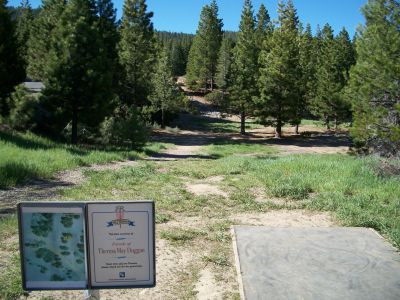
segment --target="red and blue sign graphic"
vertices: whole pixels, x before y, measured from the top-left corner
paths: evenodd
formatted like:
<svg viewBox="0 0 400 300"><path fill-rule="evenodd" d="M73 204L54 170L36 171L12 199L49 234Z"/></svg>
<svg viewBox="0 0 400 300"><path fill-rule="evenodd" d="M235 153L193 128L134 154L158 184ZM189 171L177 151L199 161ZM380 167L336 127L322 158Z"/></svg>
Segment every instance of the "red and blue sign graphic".
<svg viewBox="0 0 400 300"><path fill-rule="evenodd" d="M115 219L111 221L107 222L107 227L118 226L122 227L122 225L135 226L135 222L128 219L125 219L125 211L124 206L117 206L116 209L115 214L116 212L116 219Z"/></svg>

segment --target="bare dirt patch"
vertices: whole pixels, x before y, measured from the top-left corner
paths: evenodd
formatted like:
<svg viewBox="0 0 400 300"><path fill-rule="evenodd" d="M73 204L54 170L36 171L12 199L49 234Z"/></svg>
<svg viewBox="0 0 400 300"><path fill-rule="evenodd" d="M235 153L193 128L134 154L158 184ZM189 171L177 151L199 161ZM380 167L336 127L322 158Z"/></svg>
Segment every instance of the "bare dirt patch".
<svg viewBox="0 0 400 300"><path fill-rule="evenodd" d="M218 176L213 176L205 179L206 182L214 183L218 183L223 181L225 178L224 176L220 175Z"/></svg>
<svg viewBox="0 0 400 300"><path fill-rule="evenodd" d="M248 213L244 213L231 216L230 219L232 221L237 225L251 225L258 226L281 227L332 227L336 225L334 220L331 215L327 213L317 212L311 212L304 210L276 210L260 214Z"/></svg>
<svg viewBox="0 0 400 300"><path fill-rule="evenodd" d="M302 154L344 154L348 153L350 147L346 146L313 146L305 147L290 145L281 145L283 146L279 146L280 153L281 155Z"/></svg>
<svg viewBox="0 0 400 300"><path fill-rule="evenodd" d="M205 183L201 183L191 184L187 183L186 186L187 190L197 196L218 195L226 198L230 195L226 192L221 190L218 186Z"/></svg>
<svg viewBox="0 0 400 300"><path fill-rule="evenodd" d="M206 269L201 270L199 276L199 280L197 283L195 287L195 291L197 292L196 298L199 300L203 300L222 299L224 290L216 281L213 272L208 268L204 268Z"/></svg>
<svg viewBox="0 0 400 300"><path fill-rule="evenodd" d="M180 156L191 155L197 154L201 150L202 146L188 145L184 146L178 146L162 152L167 154Z"/></svg>

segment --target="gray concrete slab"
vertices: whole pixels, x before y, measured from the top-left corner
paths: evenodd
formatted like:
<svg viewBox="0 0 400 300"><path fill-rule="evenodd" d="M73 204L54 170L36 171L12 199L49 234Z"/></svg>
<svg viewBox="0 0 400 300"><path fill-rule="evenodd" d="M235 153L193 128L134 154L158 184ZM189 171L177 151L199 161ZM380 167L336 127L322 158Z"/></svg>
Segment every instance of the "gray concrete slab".
<svg viewBox="0 0 400 300"><path fill-rule="evenodd" d="M271 299L276 300L287 299L294 300L298 299L315 300L333 299L360 300L400 300L400 256L393 247L373 230L361 228L276 228L241 226L234 226L234 245L240 284L242 288L242 298L251 300L258 299Z"/></svg>

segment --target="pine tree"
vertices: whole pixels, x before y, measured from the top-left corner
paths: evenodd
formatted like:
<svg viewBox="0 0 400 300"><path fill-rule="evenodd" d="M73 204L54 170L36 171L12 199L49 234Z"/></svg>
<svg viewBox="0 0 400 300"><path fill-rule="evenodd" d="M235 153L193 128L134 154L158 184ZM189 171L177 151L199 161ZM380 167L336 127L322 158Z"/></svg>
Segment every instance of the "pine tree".
<svg viewBox="0 0 400 300"><path fill-rule="evenodd" d="M147 11L146 0L125 0L122 21L120 32L121 38L119 45L119 60L124 72L123 79L121 80L122 86L122 90L121 97L124 103L128 105L134 105L138 107L146 106L148 97L151 91L151 79L154 71L156 60L156 41L152 21L153 13Z"/></svg>
<svg viewBox="0 0 400 300"><path fill-rule="evenodd" d="M359 30L356 44L357 54L357 63L351 70L348 91L348 96L353 105L354 120L352 134L357 142L367 142L375 140L384 145L388 154L394 154L400 150L400 35L400 3L396 0L369 0L367 5L363 9L363 13L366 19L366 25Z"/></svg>
<svg viewBox="0 0 400 300"><path fill-rule="evenodd" d="M24 62L24 69L26 69L28 60L28 42L32 25L33 19L33 12L29 0L22 0L19 9L20 12L17 17L16 36L19 48L19 52Z"/></svg>
<svg viewBox="0 0 400 300"><path fill-rule="evenodd" d="M264 4L261 4L258 12L256 18L255 40L257 49L257 57L259 58L261 52L264 46L264 51L268 51L270 42L274 28L274 26L271 20L268 12ZM257 67L257 76L256 81L258 82L260 75L260 69L261 68Z"/></svg>
<svg viewBox="0 0 400 300"><path fill-rule="evenodd" d="M254 109L254 98L258 95L257 84L257 73L258 69L257 56L257 48L255 40L255 21L252 3L250 0L245 0L244 2L238 36L236 45L233 52L233 57L232 72L230 94L230 107L239 112L241 121L241 134L245 134L245 121L247 116L252 114Z"/></svg>
<svg viewBox="0 0 400 300"><path fill-rule="evenodd" d="M28 77L34 80L45 80L47 71L46 68L48 58L50 50L50 41L52 38L54 29L57 27L66 4L65 0L44 0L38 17L34 19L30 32L30 35L28 43L28 64L27 73Z"/></svg>
<svg viewBox="0 0 400 300"><path fill-rule="evenodd" d="M256 18L257 21L255 33L255 38L258 50L261 51L264 41L269 38L272 34L273 30L273 25L271 21L269 13L264 4L261 4Z"/></svg>
<svg viewBox="0 0 400 300"><path fill-rule="evenodd" d="M298 122L298 110L300 98L300 84L301 74L299 53L298 30L299 23L296 11L291 0L285 5L282 1L279 5L279 28L276 28L272 36L268 50L264 46L260 56L260 60L261 66L259 84L261 92L261 97L259 105L261 105L259 112L261 118L268 124L267 119L272 118L275 120L270 123L276 127L276 138L282 137L282 128L285 123L294 123Z"/></svg>
<svg viewBox="0 0 400 300"><path fill-rule="evenodd" d="M309 113L309 107L312 99L313 99L316 87L316 74L318 53L316 47L316 41L312 35L311 25L307 23L305 31L301 34L300 41L300 63L302 75L301 84L300 86L302 99L301 103L303 109L302 114Z"/></svg>
<svg viewBox="0 0 400 300"><path fill-rule="evenodd" d="M234 45L233 41L229 37L224 36L221 46L218 59L216 79L216 83L220 89L225 93L230 84L230 80L232 60L232 52Z"/></svg>
<svg viewBox="0 0 400 300"><path fill-rule="evenodd" d="M216 1L213 0L210 6L207 5L203 7L201 14L199 23L195 38L189 54L189 58L187 70L187 80L189 87L196 88L204 87L208 89L208 82L210 82L211 91L213 90L217 68L217 61L222 39L222 29L223 25L222 20L218 18L218 7Z"/></svg>
<svg viewBox="0 0 400 300"><path fill-rule="evenodd" d="M156 72L153 78L153 85L154 89L149 98L152 104L153 109L157 112L161 112L161 125L163 129L166 124L166 113L173 113L179 111L184 105L183 100L184 96L179 90L173 78L172 71L171 73L172 68L166 49L161 52L158 62Z"/></svg>
<svg viewBox="0 0 400 300"><path fill-rule="evenodd" d="M351 68L356 62L355 55L355 50L352 42L346 28L343 28L339 34L336 38L336 42L338 57L338 64L341 71L341 78L342 88L346 85L349 77L349 73Z"/></svg>
<svg viewBox="0 0 400 300"><path fill-rule="evenodd" d="M329 24L326 24L322 31L322 38L318 66L316 74L317 78L317 83L315 96L312 105L313 112L323 118L328 129L330 129L330 121L334 119L336 128L339 119L346 115L346 103L343 99L342 95L342 91L347 81L345 74L348 70L346 66L349 62L343 62L340 51L344 51L343 48L334 37L333 31Z"/></svg>
<svg viewBox="0 0 400 300"><path fill-rule="evenodd" d="M209 77L212 91L214 87L215 77L217 70L217 65L219 52L221 45L223 35L222 30L223 25L222 20L218 18L218 6L216 0L212 0L212 2L210 6L210 10L209 23L207 27L206 35L209 57L207 61L207 68L209 73Z"/></svg>
<svg viewBox="0 0 400 300"><path fill-rule="evenodd" d="M24 75L23 61L19 53L19 48L16 42L14 34L15 34L15 28L10 16L9 12L6 6L8 2L5 0L0 0L0 114L4 116L8 114L9 110L8 105L6 100L16 85L24 80L25 74Z"/></svg>
<svg viewBox="0 0 400 300"><path fill-rule="evenodd" d="M97 24L96 10L93 2L86 0L70 0L66 6L59 23L54 30L46 67L45 89L41 101L43 108L47 111L48 115L41 129L57 136L66 125L71 121L71 142L75 145L78 141L78 124L83 124L94 127L98 126L111 111L110 89L112 91L112 73L106 51Z"/></svg>
<svg viewBox="0 0 400 300"><path fill-rule="evenodd" d="M117 30L116 17L116 11L111 0L96 0L95 4L96 6L96 10L97 22L96 26L98 29L100 38L103 45L104 50L108 53L104 56L106 56L108 60L107 65L110 65L113 75L113 90L115 91L118 84L119 78L118 52L117 47L119 40L119 35Z"/></svg>

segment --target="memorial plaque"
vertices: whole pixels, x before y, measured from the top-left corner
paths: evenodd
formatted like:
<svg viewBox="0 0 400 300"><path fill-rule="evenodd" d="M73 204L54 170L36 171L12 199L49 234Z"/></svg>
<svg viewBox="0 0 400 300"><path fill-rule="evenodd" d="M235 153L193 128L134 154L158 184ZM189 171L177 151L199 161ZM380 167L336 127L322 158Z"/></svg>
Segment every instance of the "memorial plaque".
<svg viewBox="0 0 400 300"><path fill-rule="evenodd" d="M22 274L23 288L27 290L77 289L83 289L87 288L88 279L86 249L85 216L85 205L74 203L19 203L18 208Z"/></svg>
<svg viewBox="0 0 400 300"><path fill-rule="evenodd" d="M154 206L153 202L109 202L105 203L87 203L88 240L90 261L90 286L94 289L106 288L151 287L155 286L155 245Z"/></svg>

